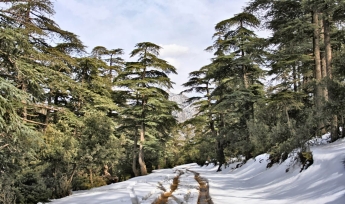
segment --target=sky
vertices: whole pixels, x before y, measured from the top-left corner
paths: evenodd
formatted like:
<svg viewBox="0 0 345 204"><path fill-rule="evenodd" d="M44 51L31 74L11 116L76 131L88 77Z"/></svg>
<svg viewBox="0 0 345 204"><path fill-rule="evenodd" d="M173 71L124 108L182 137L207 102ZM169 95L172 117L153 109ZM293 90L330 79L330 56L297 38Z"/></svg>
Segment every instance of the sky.
<svg viewBox="0 0 345 204"><path fill-rule="evenodd" d="M171 80L176 83L172 92L179 93L184 89L181 85L188 81L188 76L190 72L200 69L203 66L209 64L213 53L209 53L203 50L213 43L212 36L214 32L214 27L218 22L232 17L241 11L248 1L244 0L57 0L53 2L56 13L54 18L58 25L63 29L74 33L79 36L89 52L96 46L103 46L109 49L123 48L126 53L122 56L126 61L136 60L129 58L129 54L134 48L137 43L144 42L151 42L159 45L163 48L160 53L160 57L172 64L177 69L178 75L170 75Z"/></svg>

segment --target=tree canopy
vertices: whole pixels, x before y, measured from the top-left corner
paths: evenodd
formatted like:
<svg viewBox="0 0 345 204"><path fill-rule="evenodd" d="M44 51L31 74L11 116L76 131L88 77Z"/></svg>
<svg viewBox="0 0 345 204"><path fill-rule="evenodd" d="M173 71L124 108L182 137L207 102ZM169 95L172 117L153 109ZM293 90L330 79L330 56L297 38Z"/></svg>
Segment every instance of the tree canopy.
<svg viewBox="0 0 345 204"><path fill-rule="evenodd" d="M289 156L294 156L303 163L303 170L313 163L308 141L314 137L330 132L332 142L345 135L345 78L344 1L336 0L319 1L301 0L251 0L241 12L215 24L213 37L205 51L214 53L210 63L190 72L188 81L182 85L186 88L182 93L190 96L184 103L196 110L193 116L179 124L176 114L182 107L171 99L169 90L175 85L168 76L177 73L177 68L159 56L162 47L152 42L140 42L129 52L130 60L122 59L125 52L122 48L108 48L101 45L94 47L89 54L85 46L75 33L64 30L51 18L54 13L53 2L49 0L7 0L0 3L0 203L39 203L70 195L72 190L83 190L147 174L153 170L191 162L202 164L206 161L218 164L218 172L236 157L243 162L262 153L270 153L269 167L284 160ZM261 38L257 33L258 29L264 29L271 34Z"/></svg>

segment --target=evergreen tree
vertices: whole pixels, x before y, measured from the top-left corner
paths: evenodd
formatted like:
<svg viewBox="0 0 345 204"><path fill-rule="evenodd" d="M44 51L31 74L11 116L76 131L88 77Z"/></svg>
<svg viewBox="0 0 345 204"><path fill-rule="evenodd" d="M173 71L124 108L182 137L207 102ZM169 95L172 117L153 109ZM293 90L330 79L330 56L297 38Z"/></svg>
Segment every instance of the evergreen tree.
<svg viewBox="0 0 345 204"><path fill-rule="evenodd" d="M108 75L111 83L114 78L117 75L122 71L124 64L124 60L120 57L117 56L121 55L125 54L124 53L123 49L119 48L110 50L108 50L104 47L100 46L96 46L92 51L91 54L95 57L102 59L106 62L109 63L108 66Z"/></svg>
<svg viewBox="0 0 345 204"><path fill-rule="evenodd" d="M168 93L163 88L168 89L172 88L172 83L167 74L173 73L176 74L176 69L164 60L158 58L160 48L159 46L149 42L137 43L135 50L134 48L130 55L132 57L138 56L138 62L128 62L124 71L119 76L118 86L126 87L132 93L128 100L129 106L123 113L126 120L130 118L135 132L134 141L135 151L136 149L137 134L140 134L140 140L138 152L138 163L139 161L141 175L147 175L147 170L144 154L145 154L145 148L149 149L147 137L156 138L160 135L164 136L169 135L169 129L176 123L176 119L172 115L172 111L178 109L177 104L168 100ZM134 158L133 163L133 171L136 172L135 162ZM136 154L132 156L136 158Z"/></svg>
<svg viewBox="0 0 345 204"><path fill-rule="evenodd" d="M256 17L251 14L243 12L229 19L220 22L215 26L216 31L215 36L222 40L215 41L215 43L209 50L216 50L213 62L215 68L209 72L210 77L214 79L217 83L217 88L213 91L212 95L217 96L218 99L213 109L221 113L219 116L219 128L218 139L220 155L224 155L224 148L228 142L235 144L240 144L244 142L241 146L245 145L241 152L248 159L252 157L248 131L247 127L247 123L250 119L254 119L254 105L260 95L262 85L258 78L262 75L262 71L259 67L259 64L262 64L265 53L263 49L265 41L257 37L252 30L248 29L258 27L260 23ZM233 132L233 135L228 135L228 131L230 127L234 128L239 130ZM237 113L238 118L234 119L235 115L232 113ZM223 158L221 163L225 162ZM225 156L218 156L221 158Z"/></svg>
<svg viewBox="0 0 345 204"><path fill-rule="evenodd" d="M203 67L196 71L191 72L189 75L189 81L183 84L184 87L188 88L181 93L196 93L199 95L192 97L190 97L187 101L197 108L198 112L190 119L186 121L182 124L182 129L186 129L193 132L186 135L185 149L189 151L185 153L184 158L186 162L196 162L202 165L205 161L205 159L213 159L217 156L213 153L217 151L217 145L210 148L210 144L216 144L216 134L215 117L217 113L211 109L214 98L210 95L213 89L212 87L214 86L212 78L209 78L208 73L210 69L212 69L213 64L210 64Z"/></svg>

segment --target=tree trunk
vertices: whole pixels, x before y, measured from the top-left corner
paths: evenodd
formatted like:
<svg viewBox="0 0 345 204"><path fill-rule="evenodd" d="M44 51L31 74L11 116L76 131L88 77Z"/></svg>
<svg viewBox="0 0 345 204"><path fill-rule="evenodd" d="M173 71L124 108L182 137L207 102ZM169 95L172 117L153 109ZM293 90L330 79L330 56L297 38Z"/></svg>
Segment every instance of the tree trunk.
<svg viewBox="0 0 345 204"><path fill-rule="evenodd" d="M145 141L145 125L143 121L141 124L140 138L139 153L139 157L138 159L140 167L141 175L147 175L147 170L146 165L144 159L144 150L143 145Z"/></svg>
<svg viewBox="0 0 345 204"><path fill-rule="evenodd" d="M313 23L315 27L314 29L313 44L314 60L315 64L314 71L314 76L316 81L315 100L316 108L319 109L320 109L322 104L321 100L322 94L322 89L320 85L320 84L322 77L320 53L320 37L319 22L318 18L319 16L318 11L314 11L313 14Z"/></svg>
<svg viewBox="0 0 345 204"><path fill-rule="evenodd" d="M301 76L303 79L302 73L301 75L301 70L300 66L297 66L297 81L298 91L300 91L303 83L303 81L301 81Z"/></svg>
<svg viewBox="0 0 345 204"><path fill-rule="evenodd" d="M144 95L141 97L142 101L142 117L140 135L139 155L138 161L140 166L141 175L147 175L147 170L146 165L144 159L144 149L143 145L145 141L145 121L144 123L145 116L144 111L145 113L146 99ZM142 78L143 81L146 77L146 65L145 68L143 70L141 78ZM144 54L144 58L146 58L147 54L147 50L145 48ZM147 87L146 86L143 82L143 87Z"/></svg>
<svg viewBox="0 0 345 204"><path fill-rule="evenodd" d="M325 84L325 80L327 75L326 66L326 62L325 55L324 51L322 51L320 56L321 62L321 76L322 80L321 80L319 85L321 86L322 90L322 99L325 101L329 100L328 99L328 90L326 85ZM327 123L325 118L320 120L319 129L321 135L325 134L326 132L325 124ZM321 34L321 40L323 40L323 34Z"/></svg>
<svg viewBox="0 0 345 204"><path fill-rule="evenodd" d="M343 115L341 118L341 137L344 138L345 136L345 118Z"/></svg>
<svg viewBox="0 0 345 204"><path fill-rule="evenodd" d="M225 162L224 147L224 136L219 134L219 130L216 130L217 142L217 159L219 162L219 166L217 171L221 171L221 168L223 164L225 164L226 160ZM219 127L220 126L223 130L225 127L224 115L222 114L219 115L220 121Z"/></svg>
<svg viewBox="0 0 345 204"><path fill-rule="evenodd" d="M219 138L219 135L216 129L215 130L215 125L214 121L212 117L212 113L210 113L208 117L209 119L209 127L213 135L216 139L216 152L217 160L219 163L219 165L217 171L221 171L221 167L224 162L224 151L223 146L221 140L221 138ZM206 85L207 89L207 93L208 107L210 110L211 106L211 98L208 84Z"/></svg>
<svg viewBox="0 0 345 204"><path fill-rule="evenodd" d="M321 73L323 81L325 78L326 80L327 74L327 68L326 53L327 55L325 48L324 48L321 53ZM325 42L326 42L325 35L325 24L323 19L321 22L320 20L321 31L320 36L321 42ZM326 102L328 99L328 89L325 83L325 81L324 80L322 84L323 92L323 97ZM327 43L323 43L325 44Z"/></svg>
<svg viewBox="0 0 345 204"><path fill-rule="evenodd" d="M112 175L109 173L109 168L107 164L106 163L103 167L103 171L104 177L108 177Z"/></svg>
<svg viewBox="0 0 345 204"><path fill-rule="evenodd" d="M323 92L321 84L322 76L320 52L320 39L319 18L319 14L318 10L314 9L313 12L313 19L312 17L314 27L313 38L313 48L314 60L315 64L314 71L315 82L316 82L314 93L315 101L315 106L317 111L321 111L322 105L322 100ZM322 129L324 125L323 126L322 120L318 120L318 130ZM319 132L316 134L320 134Z"/></svg>
<svg viewBox="0 0 345 204"><path fill-rule="evenodd" d="M89 169L89 177L91 185L92 188L93 186L93 176L92 169Z"/></svg>
<svg viewBox="0 0 345 204"><path fill-rule="evenodd" d="M132 170L134 174L136 177L139 176L139 170L137 168L137 152L138 154L137 145L138 140L137 133L138 135L137 126L136 128L135 135L134 137L133 152L132 166Z"/></svg>
<svg viewBox="0 0 345 204"><path fill-rule="evenodd" d="M326 18L329 17L328 15L325 19L323 17L324 33L325 55L326 61L326 67L328 79L329 81L333 80L332 71L332 55L331 40L330 36L331 32L331 28L330 21ZM336 114L333 114L331 117L331 140L332 142L337 140L339 138L338 131L338 118ZM334 101L332 100L334 99L330 98L330 102Z"/></svg>
<svg viewBox="0 0 345 204"><path fill-rule="evenodd" d="M243 84L245 89L247 89L249 86L247 73L247 69L245 65L242 65L242 70ZM241 55L243 59L245 55L245 54L244 50L243 45L244 44L243 39L239 39L241 40L240 51L241 49ZM240 21L240 28L243 28L243 21Z"/></svg>
<svg viewBox="0 0 345 204"><path fill-rule="evenodd" d="M72 173L68 181L69 186L72 182L72 181L77 169L77 164L74 164Z"/></svg>
<svg viewBox="0 0 345 204"><path fill-rule="evenodd" d="M208 107L210 110L212 105L211 103L211 99L209 87L209 81L207 81L206 88L206 93L207 99ZM209 126L212 133L216 136L214 124L214 122L212 118L212 113L210 112L208 117L209 121Z"/></svg>
<svg viewBox="0 0 345 204"><path fill-rule="evenodd" d="M246 66L244 65L242 65L242 73L244 88L247 89L248 89L249 85L247 73ZM244 57L244 53L242 50L242 54Z"/></svg>
<svg viewBox="0 0 345 204"><path fill-rule="evenodd" d="M297 73L296 66L291 67L293 68L293 83L294 87L293 85L294 92L297 92L298 91L297 78Z"/></svg>
<svg viewBox="0 0 345 204"><path fill-rule="evenodd" d="M217 172L222 170L221 168L224 163L225 163L224 148L221 140L218 139L217 142L217 159L219 163L219 165L217 171Z"/></svg>
<svg viewBox="0 0 345 204"><path fill-rule="evenodd" d="M338 119L337 115L333 114L331 120L331 142L333 142L337 140L338 138L339 140L338 125Z"/></svg>
<svg viewBox="0 0 345 204"><path fill-rule="evenodd" d="M327 70L326 59L325 52L321 52L321 70L322 84L321 84L323 92L323 99L326 101L328 101L328 89L327 87L324 79L328 78L327 77Z"/></svg>
<svg viewBox="0 0 345 204"><path fill-rule="evenodd" d="M331 43L330 34L331 30L330 25L331 27L329 20L325 19L323 19L324 33L324 38L325 50L326 66L326 70L327 74L326 74L331 80L332 78L332 52Z"/></svg>

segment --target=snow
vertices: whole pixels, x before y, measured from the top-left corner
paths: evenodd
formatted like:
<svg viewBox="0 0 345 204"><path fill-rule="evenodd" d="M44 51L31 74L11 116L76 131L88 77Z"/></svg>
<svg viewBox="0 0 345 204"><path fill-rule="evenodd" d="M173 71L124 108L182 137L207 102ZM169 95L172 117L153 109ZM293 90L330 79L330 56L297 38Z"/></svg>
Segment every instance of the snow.
<svg viewBox="0 0 345 204"><path fill-rule="evenodd" d="M194 175L192 171L200 173L200 176L209 182L209 189L212 200L214 204L233 203L264 203L266 204L277 203L330 204L345 204L345 169L342 162L345 158L345 139L340 140L330 144L326 144L327 136L315 141L315 145L311 147L314 160L314 164L300 173L301 166L291 157L281 164L277 164L268 169L266 167L269 154L262 154L248 161L240 168L234 168L238 163L231 164L225 168L220 172L216 172L217 166L210 164L207 166L201 167L196 164L189 164L178 166L172 169L166 169L156 170L149 175L133 178L127 181L122 182L85 191L80 191L74 192L71 196L56 200L53 200L52 204L60 204L64 203L75 204L96 204L103 203L146 204L153 203L164 191L170 191L170 186L173 182L173 178L182 172L179 178L178 188L174 191L168 201L169 204L185 203L196 204L198 200L199 188L199 183L194 179Z"/></svg>

